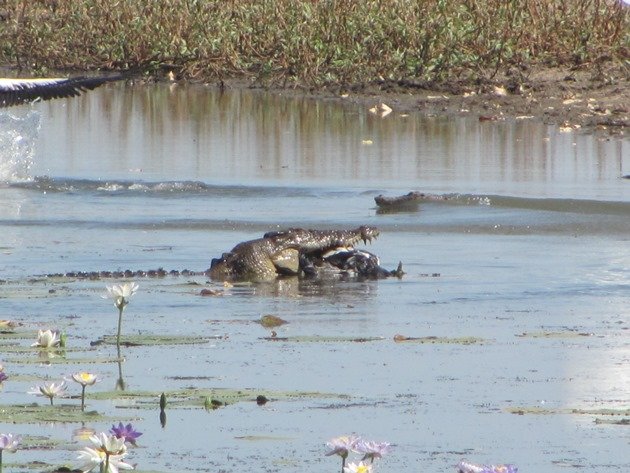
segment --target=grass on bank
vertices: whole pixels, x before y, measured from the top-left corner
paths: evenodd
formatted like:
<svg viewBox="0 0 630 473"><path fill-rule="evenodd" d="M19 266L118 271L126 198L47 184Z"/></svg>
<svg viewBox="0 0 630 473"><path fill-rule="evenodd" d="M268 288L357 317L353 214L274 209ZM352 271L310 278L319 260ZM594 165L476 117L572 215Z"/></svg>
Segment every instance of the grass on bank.
<svg viewBox="0 0 630 473"><path fill-rule="evenodd" d="M590 67L596 74L599 66L613 62L629 69L630 32L630 9L619 0L299 0L204 0L80 0L6 0L0 2L0 63L42 73L49 69L132 69L153 75L171 69L181 78L209 81L241 77L264 84L321 86L329 84L361 83L385 80L432 84L448 81L469 82L491 80L498 74L525 75L531 65Z"/></svg>

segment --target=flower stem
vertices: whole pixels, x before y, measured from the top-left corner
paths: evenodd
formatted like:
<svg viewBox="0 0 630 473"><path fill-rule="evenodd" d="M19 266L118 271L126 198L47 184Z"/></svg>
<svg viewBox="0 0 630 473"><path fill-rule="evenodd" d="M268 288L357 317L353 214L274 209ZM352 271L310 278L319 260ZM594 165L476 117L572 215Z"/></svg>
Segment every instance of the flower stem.
<svg viewBox="0 0 630 473"><path fill-rule="evenodd" d="M106 453L106 458L105 462L104 473L107 473L109 470L109 457L110 457L109 453Z"/></svg>
<svg viewBox="0 0 630 473"><path fill-rule="evenodd" d="M85 407L85 392L86 386L84 385L82 385L81 406L81 410L84 411Z"/></svg>
<svg viewBox="0 0 630 473"><path fill-rule="evenodd" d="M50 401L50 405L53 406L53 396L51 396L49 397Z"/></svg>
<svg viewBox="0 0 630 473"><path fill-rule="evenodd" d="M0 450L0 473L2 473L2 454L3 450L1 448Z"/></svg>
<svg viewBox="0 0 630 473"><path fill-rule="evenodd" d="M117 346L119 349L120 345L121 330L122 322L122 317L124 309L124 305L121 303L119 307L118 330L117 328Z"/></svg>

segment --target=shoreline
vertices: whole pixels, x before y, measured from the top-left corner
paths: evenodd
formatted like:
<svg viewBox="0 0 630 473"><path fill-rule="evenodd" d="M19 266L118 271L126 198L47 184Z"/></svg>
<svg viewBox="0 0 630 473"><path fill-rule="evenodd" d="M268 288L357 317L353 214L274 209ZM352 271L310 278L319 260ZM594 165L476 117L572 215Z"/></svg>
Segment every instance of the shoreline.
<svg viewBox="0 0 630 473"><path fill-rule="evenodd" d="M525 81L517 86L510 85L509 78L478 86L456 83L442 86L417 84L401 81L377 81L367 84L346 85L342 84L320 88L267 86L248 82L242 79L232 79L208 84L227 89L252 88L290 96L299 95L314 99L353 103L370 108L385 104L395 113L420 113L430 116L460 116L475 117L480 121L539 120L546 124L558 126L561 132L593 133L600 136L622 138L627 137L630 124L630 78L619 77L622 71L609 71L608 81L594 80L586 70L576 71L566 68L540 68ZM377 111L382 115L389 114Z"/></svg>

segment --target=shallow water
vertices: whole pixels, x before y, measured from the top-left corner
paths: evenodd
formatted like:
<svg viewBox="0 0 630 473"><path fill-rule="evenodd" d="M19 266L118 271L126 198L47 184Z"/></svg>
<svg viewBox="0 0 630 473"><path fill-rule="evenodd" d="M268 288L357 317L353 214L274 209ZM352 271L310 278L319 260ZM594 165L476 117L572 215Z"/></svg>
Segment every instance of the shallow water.
<svg viewBox="0 0 630 473"><path fill-rule="evenodd" d="M415 468L430 472L452 471L461 458L480 463L514 462L522 471L559 472L581 468L596 472L629 470L627 426L608 423L628 418L629 392L630 181L619 178L630 173L628 140L600 140L588 135L564 133L530 119L494 123L393 114L381 119L354 105L243 91L218 92L204 87L128 86L105 87L78 99L38 104L3 115L0 178L0 318L21 321L22 329L59 328L69 333L68 359L88 355L114 360L114 346L90 347L90 342L116 331L116 309L99 297L109 281L41 280L37 275L77 270L154 269L207 269L211 258L268 230L293 226L339 228L370 224L382 231L370 248L389 269L402 262L407 273L403 280L298 282L290 279L271 284L223 287L200 278L143 279L124 317L123 334L217 335L206 344L123 347L122 372L129 391L169 392L187 387L277 392L265 406L236 401L216 410L170 402L166 427L160 428L157 401L87 400L89 408L134 424L144 435L128 457L142 471L196 470L205 471L337 471L337 458L324 457L326 440L349 432L395 444L392 453L380 461L378 472ZM105 378L87 393L113 390L119 373L117 363L26 364L38 355L26 349L33 340L19 339L20 353L0 345L0 359L10 377L0 393L1 405L42 401L24 393L36 382L86 369ZM1 424L0 431L48 437L65 444L56 450L36 448L4 456L9 471L20 471L31 460L76 466L73 450L87 444L71 440L78 423ZM378 213L372 198L378 194L401 195L414 189L447 197L404 212ZM268 312L289 320L274 342L256 320ZM394 336L439 337L434 343L394 342ZM223 292L221 297L200 297L203 286ZM98 431L110 428L111 420L85 423Z"/></svg>

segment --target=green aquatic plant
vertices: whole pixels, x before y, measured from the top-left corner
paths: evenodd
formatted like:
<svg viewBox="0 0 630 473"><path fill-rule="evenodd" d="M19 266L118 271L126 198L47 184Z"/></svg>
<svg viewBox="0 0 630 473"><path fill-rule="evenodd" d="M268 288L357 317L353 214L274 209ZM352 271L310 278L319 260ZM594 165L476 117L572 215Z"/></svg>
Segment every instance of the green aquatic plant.
<svg viewBox="0 0 630 473"><path fill-rule="evenodd" d="M47 404L41 405L36 403L22 404L2 405L2 421L6 423L19 424L34 424L53 423L57 424L68 423L83 423L87 421L94 422L114 422L122 420L129 420L129 417L115 416L106 416L95 411L81 411L78 406L67 404L60 404L51 409Z"/></svg>
<svg viewBox="0 0 630 473"><path fill-rule="evenodd" d="M125 307L128 305L130 299L137 291L139 287L135 282L130 282L118 285L107 286L108 293L104 298L112 298L114 301L114 306L118 309L119 313L117 331L117 346L120 347L120 342L122 322L122 318Z"/></svg>
<svg viewBox="0 0 630 473"><path fill-rule="evenodd" d="M69 379L81 385L82 390L81 397L81 410L84 411L85 409L85 390L87 386L92 386L101 379L98 376L91 373L85 372L78 372L71 375Z"/></svg>
<svg viewBox="0 0 630 473"><path fill-rule="evenodd" d="M193 335L189 336L183 335L161 334L138 334L134 335L126 335L121 337L121 346L146 346L169 345L188 345L209 343L210 341L222 338L221 336L205 335ZM116 337L107 335L92 342L92 346L105 345L115 345L117 342Z"/></svg>
<svg viewBox="0 0 630 473"><path fill-rule="evenodd" d="M15 436L12 434L0 434L0 473L2 472L2 455L5 450L9 452L16 452L17 448L21 441L21 436Z"/></svg>

